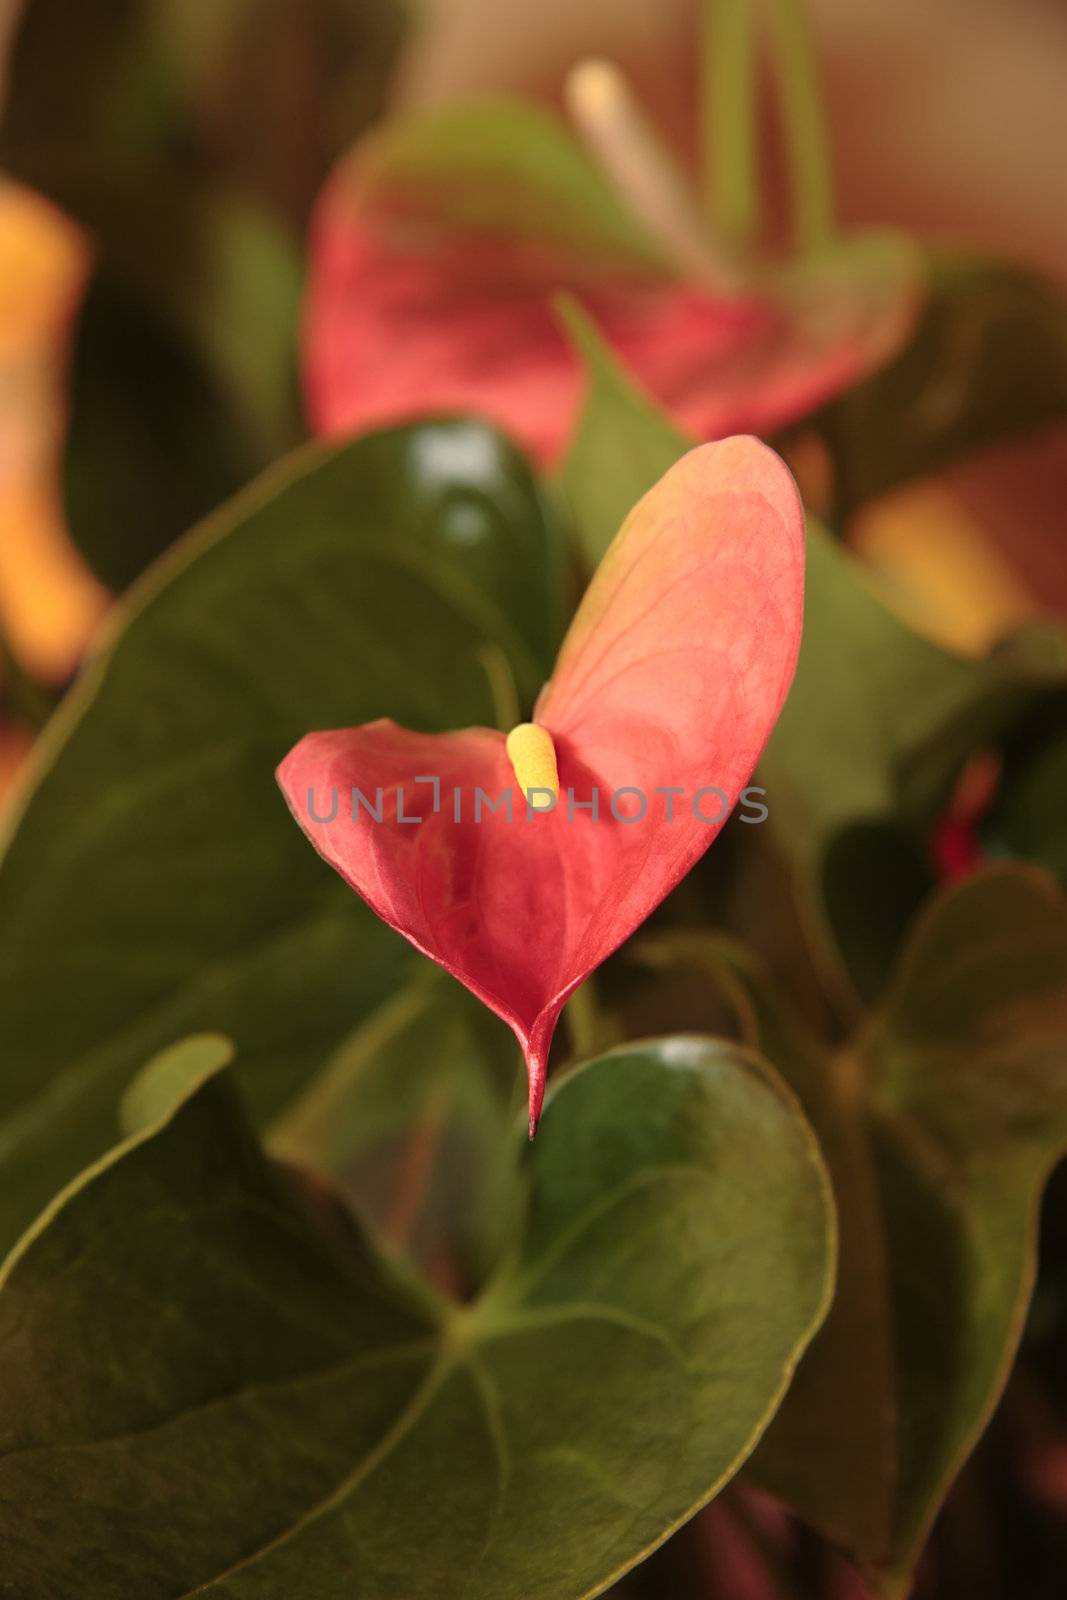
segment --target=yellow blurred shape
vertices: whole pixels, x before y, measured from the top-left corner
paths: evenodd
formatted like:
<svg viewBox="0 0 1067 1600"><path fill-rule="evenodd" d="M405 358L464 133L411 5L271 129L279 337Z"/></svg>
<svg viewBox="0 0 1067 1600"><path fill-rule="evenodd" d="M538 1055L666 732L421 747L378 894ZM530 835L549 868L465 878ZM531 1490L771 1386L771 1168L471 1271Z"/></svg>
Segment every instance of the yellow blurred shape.
<svg viewBox="0 0 1067 1600"><path fill-rule="evenodd" d="M872 504L855 517L850 530L850 546L886 580L880 594L911 627L960 654L983 656L998 639L1043 609L998 552L987 532L958 497L940 484L927 482L900 489Z"/></svg>

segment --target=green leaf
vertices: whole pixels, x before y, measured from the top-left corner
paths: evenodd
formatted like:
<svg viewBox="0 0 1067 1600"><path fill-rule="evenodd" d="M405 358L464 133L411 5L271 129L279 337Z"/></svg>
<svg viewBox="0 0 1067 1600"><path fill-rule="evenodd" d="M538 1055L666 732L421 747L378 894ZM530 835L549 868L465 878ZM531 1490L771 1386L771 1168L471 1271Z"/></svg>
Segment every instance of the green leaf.
<svg viewBox="0 0 1067 1600"><path fill-rule="evenodd" d="M1021 727L1006 749L993 803L979 829L980 843L987 853L995 857L1019 857L1039 863L1053 873L1063 885L1067 885L1067 733L1063 700L1050 703L1047 717L1036 718L1037 726Z"/></svg>
<svg viewBox="0 0 1067 1600"><path fill-rule="evenodd" d="M891 822L859 822L845 828L829 840L822 862L821 891L828 926L857 995L868 1003L878 998L885 986L911 922L937 886L930 854L913 834Z"/></svg>
<svg viewBox="0 0 1067 1600"><path fill-rule="evenodd" d="M133 1070L150 1055L189 1030L217 1030L235 1037L257 1111L275 1116L317 1065L391 989L409 960L406 950L307 849L273 784L273 767L304 732L386 716L427 731L495 721L495 689L532 700L553 659L559 623L557 537L525 463L500 437L476 424L452 422L386 432L343 446L301 451L228 505L146 577L117 623L113 642L70 697L41 745L38 775L0 868L0 1233L9 1241L59 1186L109 1142L116 1098Z"/></svg>
<svg viewBox="0 0 1067 1600"><path fill-rule="evenodd" d="M632 507L696 441L687 437L633 379L603 339L592 320L570 296L559 297L558 312L585 367L587 391L579 422L559 471L559 484L570 510L581 557L588 572L593 572Z"/></svg>
<svg viewBox="0 0 1067 1600"><path fill-rule="evenodd" d="M161 1052L133 1079L120 1104L119 1120L125 1134L133 1136L158 1127L207 1079L232 1062L234 1054L232 1042L219 1033L189 1036Z"/></svg>
<svg viewBox="0 0 1067 1600"><path fill-rule="evenodd" d="M98 577L114 592L122 592L184 529L233 492L260 465L260 455L243 429L233 406L170 320L106 266L92 282L75 328L64 461L65 516L72 537Z"/></svg>
<svg viewBox="0 0 1067 1600"><path fill-rule="evenodd" d="M438 1298L390 1268L360 1234L322 1236L285 1176L265 1161L242 1125L225 1079L211 1078L162 1125L132 1138L66 1191L12 1254L0 1303L0 1350L9 1385L0 1464L0 1528L9 1586L66 1600L160 1600L179 1593L295 1600L413 1600L463 1592L471 1600L573 1600L600 1592L718 1490L758 1439L827 1303L833 1248L827 1184L810 1132L775 1079L753 1056L707 1040L677 1038L618 1052L573 1072L550 1097L528 1164L529 1203L507 1263L480 1299L464 1307Z"/></svg>
<svg viewBox="0 0 1067 1600"><path fill-rule="evenodd" d="M99 576L116 587L125 585L191 521L203 515L301 438L295 375L301 266L295 242L260 206L205 184L157 180L145 194L143 175L89 172L72 175L66 186L68 202L103 241L100 264L75 330L71 425L65 464L68 518L73 537Z"/></svg>
<svg viewBox="0 0 1067 1600"><path fill-rule="evenodd" d="M420 963L408 981L344 1043L270 1131L270 1151L296 1164L329 1174L387 1246L403 1250L433 1281L464 1297L483 1283L488 1269L498 1261L516 1200L511 1132L526 1095L525 1073L513 1037L471 993L429 963Z"/></svg>
<svg viewBox="0 0 1067 1600"><path fill-rule="evenodd" d="M929 297L915 332L898 358L824 410L819 423L834 461L836 512L843 519L863 502L964 455L1067 416L1067 303L1059 289L1023 272L957 252L935 252L929 260Z"/></svg>
<svg viewBox="0 0 1067 1600"><path fill-rule="evenodd" d="M997 1403L1017 1347L1034 1279L1038 1206L1047 1175L1067 1144L1067 905L1050 881L1030 868L997 868L942 895L918 921L890 989L854 1039L832 1053L785 1012L777 995L738 949L703 935L655 941L652 958L693 968L731 1000L746 1040L762 1049L789 1081L816 1129L833 1181L841 1229L840 1271L834 1304L752 1466L757 1478L858 1559L880 1596L903 1595L938 1506Z"/></svg>
<svg viewBox="0 0 1067 1600"><path fill-rule="evenodd" d="M794 686L760 765L767 788L770 821L786 850L797 860L814 868L829 839L847 825L889 819L915 827L930 825L968 753L983 743L995 743L1014 718L1063 678L1067 665L1067 640L1054 628L1025 629L983 661L956 656L911 630L878 596L874 579L809 517L805 628Z"/></svg>

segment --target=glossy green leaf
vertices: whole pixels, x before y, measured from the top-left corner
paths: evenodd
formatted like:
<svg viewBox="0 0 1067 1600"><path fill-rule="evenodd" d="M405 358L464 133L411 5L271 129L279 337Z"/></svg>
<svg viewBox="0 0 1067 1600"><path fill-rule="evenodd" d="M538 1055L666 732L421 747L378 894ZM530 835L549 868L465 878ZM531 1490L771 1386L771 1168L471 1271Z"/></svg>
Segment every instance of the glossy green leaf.
<svg viewBox="0 0 1067 1600"><path fill-rule="evenodd" d="M752 1466L756 1477L857 1558L880 1595L903 1595L935 1512L990 1416L1011 1368L1034 1280L1038 1207L1046 1176L1067 1144L1067 913L1061 893L1040 873L1018 867L995 869L941 896L917 923L889 991L853 1040L832 1053L801 1026L738 948L702 935L654 943L649 959L692 968L732 1001L744 1038L764 1051L791 1083L815 1128L833 1180L841 1229L841 1258L835 1302Z"/></svg>
<svg viewBox="0 0 1067 1600"><path fill-rule="evenodd" d="M758 1439L826 1305L833 1252L827 1182L810 1133L787 1094L754 1056L705 1040L676 1038L619 1052L578 1069L551 1095L527 1165L529 1200L506 1264L479 1300L459 1307L396 1273L356 1231L323 1236L284 1175L265 1161L242 1125L225 1078L212 1077L165 1122L128 1140L59 1198L11 1256L0 1301L0 1348L6 1393L0 1462L0 1528L8 1586L62 1600L160 1600L178 1594L318 1600L411 1600L463 1593L471 1600L574 1600L600 1592L719 1489Z"/></svg>
<svg viewBox="0 0 1067 1600"><path fill-rule="evenodd" d="M913 336L889 365L829 406L819 421L834 462L836 511L843 518L863 502L971 452L1067 416L1067 304L1060 289L1022 271L945 250L930 257L928 299Z"/></svg>
<svg viewBox="0 0 1067 1600"><path fill-rule="evenodd" d="M557 622L555 534L525 464L497 435L474 424L451 422L378 434L347 446L303 451L253 486L189 538L139 587L109 647L89 670L43 741L37 778L0 869L0 1234L10 1240L57 1187L109 1142L117 1094L137 1064L185 1031L216 1028L236 1038L254 1103L265 1116L277 1113L305 1077L391 989L407 958L399 943L304 846L273 783L273 767L303 732L387 716L425 730L496 721L499 699L533 700L554 654Z"/></svg>

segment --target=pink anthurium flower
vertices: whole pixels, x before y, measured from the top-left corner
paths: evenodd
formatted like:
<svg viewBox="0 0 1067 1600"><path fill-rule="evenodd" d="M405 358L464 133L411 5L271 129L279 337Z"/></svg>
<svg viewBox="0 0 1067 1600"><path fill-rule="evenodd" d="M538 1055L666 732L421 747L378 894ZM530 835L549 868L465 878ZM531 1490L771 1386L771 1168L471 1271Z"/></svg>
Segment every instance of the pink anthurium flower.
<svg viewBox="0 0 1067 1600"><path fill-rule="evenodd" d="M699 207L613 68L589 62L571 78L570 107L587 150L570 139L562 122L528 105L479 104L453 107L385 127L343 162L326 186L313 221L303 343L304 386L312 427L331 436L443 410L484 414L514 435L546 466L556 462L573 432L583 393L582 369L552 303L561 291L575 297L634 376L689 435L706 440L749 430L766 434L797 420L871 371L897 347L915 309L917 281L913 254L901 239L885 235L863 237L799 264L741 263L720 250Z"/></svg>
<svg viewBox="0 0 1067 1600"><path fill-rule="evenodd" d="M531 722L505 735L484 727L433 735L409 731L387 720L304 736L278 767L278 780L295 818L319 852L392 928L459 979L514 1030L527 1062L531 1135L539 1116L551 1040L561 1008L583 979L633 932L706 850L736 802L776 721L794 672L802 622L803 514L790 473L773 451L750 437L700 446L683 457L634 508L603 559L575 615Z"/></svg>

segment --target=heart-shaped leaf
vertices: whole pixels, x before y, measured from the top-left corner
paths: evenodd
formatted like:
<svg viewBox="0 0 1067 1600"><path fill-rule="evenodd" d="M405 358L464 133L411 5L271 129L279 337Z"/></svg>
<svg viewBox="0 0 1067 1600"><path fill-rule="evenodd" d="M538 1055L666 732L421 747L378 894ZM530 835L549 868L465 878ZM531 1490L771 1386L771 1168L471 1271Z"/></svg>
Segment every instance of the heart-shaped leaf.
<svg viewBox="0 0 1067 1600"><path fill-rule="evenodd" d="M841 1226L841 1262L835 1303L752 1467L758 1479L856 1556L880 1595L902 1596L937 1508L990 1416L1014 1358L1034 1278L1038 1203L1047 1175L1067 1143L1067 908L1059 891L1039 873L1019 867L993 870L943 895L919 920L888 993L853 1041L831 1053L783 1010L780 998L737 949L703 936L662 941L649 952L659 961L693 967L732 993L745 1036L775 1059L811 1117L831 1171Z"/></svg>
<svg viewBox="0 0 1067 1600"><path fill-rule="evenodd" d="M301 452L226 507L146 580L121 618L112 644L88 671L43 743L37 779L0 869L0 1236L10 1240L58 1187L108 1143L116 1094L139 1062L189 1028L219 1028L237 1038L253 1103L265 1115L275 1115L308 1074L393 987L402 950L316 862L296 835L270 778L275 764L306 727L391 713L424 728L496 720L496 694L533 696L548 670L557 639L558 543L544 506L523 461L498 436L476 425L454 422L374 436L345 447Z"/></svg>
<svg viewBox="0 0 1067 1600"><path fill-rule="evenodd" d="M738 1467L772 1416L798 1357L826 1309L833 1249L827 1182L810 1133L790 1098L754 1056L709 1040L677 1038L621 1051L575 1071L550 1098L527 1170L530 1200L506 1263L480 1299L463 1307L440 1299L393 1271L354 1230L317 1228L304 1191L264 1160L242 1124L226 1080L212 1076L166 1120L139 1132L68 1188L12 1254L0 1299L0 1357L5 1395L0 1462L0 1528L8 1586L64 1600L164 1600L177 1594L298 1600L434 1600L462 1593L472 1600L575 1600L598 1593L697 1509ZM195 1042L153 1069L141 1101L157 1108L218 1049Z"/></svg>

